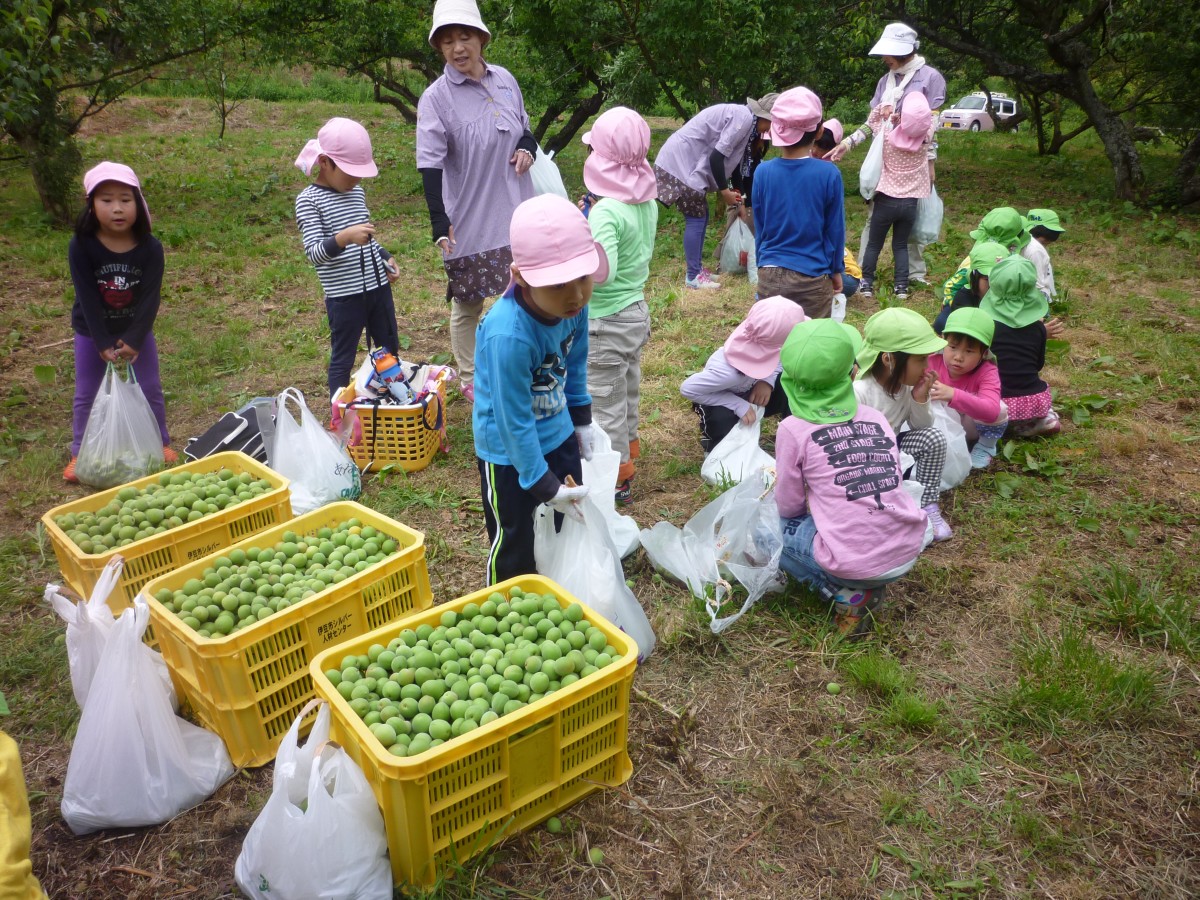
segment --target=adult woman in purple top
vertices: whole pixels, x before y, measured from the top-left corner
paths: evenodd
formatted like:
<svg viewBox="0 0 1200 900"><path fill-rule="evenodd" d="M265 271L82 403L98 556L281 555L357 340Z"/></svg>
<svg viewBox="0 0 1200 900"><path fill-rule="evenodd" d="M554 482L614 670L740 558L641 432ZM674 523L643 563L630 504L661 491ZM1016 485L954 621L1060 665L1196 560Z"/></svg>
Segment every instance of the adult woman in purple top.
<svg viewBox="0 0 1200 900"><path fill-rule="evenodd" d="M743 163L751 158L753 141L770 130L770 106L778 95L770 94L760 100L748 99L746 104L720 104L703 109L668 138L657 155L653 166L658 184L658 200L666 206L674 206L685 216L684 247L686 263L686 288L715 289L721 286L702 265L704 240L709 216L707 193L716 191L730 207L742 202L742 196L730 186L730 178Z"/></svg>
<svg viewBox="0 0 1200 900"><path fill-rule="evenodd" d="M945 101L946 83L940 72L925 63L924 57L916 53L920 43L915 30L904 23L896 22L887 25L880 39L869 51L869 55L881 57L889 71L879 79L871 103L871 110L883 106L892 108L892 124L898 123L903 96L915 91L924 95L934 118ZM927 285L927 270L923 255L925 246L912 238L908 243L910 285ZM836 163L851 149L866 141L872 134L872 129L865 123L831 150L826 158ZM937 147L936 133L927 150L931 184L936 183L935 170ZM858 258L861 265L867 245L873 207L870 202L867 221L863 230Z"/></svg>
<svg viewBox="0 0 1200 900"><path fill-rule="evenodd" d="M532 165L537 148L517 81L506 69L487 63L481 54L491 37L473 0L437 0L429 41L446 59L445 71L423 94L418 105L416 154L432 225L433 239L441 250L448 279L447 300L451 302L450 335L464 397L473 402L475 332L486 298L501 295L510 281L509 225L515 207L535 194L531 178L524 177Z"/></svg>

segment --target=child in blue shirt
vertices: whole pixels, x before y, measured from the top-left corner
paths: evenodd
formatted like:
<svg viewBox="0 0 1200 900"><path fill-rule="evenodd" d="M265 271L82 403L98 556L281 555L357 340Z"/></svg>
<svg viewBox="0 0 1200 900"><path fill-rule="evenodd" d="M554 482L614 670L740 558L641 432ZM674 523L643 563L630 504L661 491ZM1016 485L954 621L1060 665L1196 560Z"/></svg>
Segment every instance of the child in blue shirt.
<svg viewBox="0 0 1200 900"><path fill-rule="evenodd" d="M534 514L538 505L546 502L559 513L583 519L577 504L589 491L582 483L582 459L591 459L591 398L587 390L588 324L586 309L595 283L607 280L608 263L603 249L594 241L586 218L571 202L556 195L544 194L524 202L515 210L510 227L512 257L510 285L481 323L477 331L475 397L472 418L476 454L480 473L486 526L491 543L487 575L489 585L519 575L537 572L534 559ZM570 475L578 486L564 484Z"/></svg>

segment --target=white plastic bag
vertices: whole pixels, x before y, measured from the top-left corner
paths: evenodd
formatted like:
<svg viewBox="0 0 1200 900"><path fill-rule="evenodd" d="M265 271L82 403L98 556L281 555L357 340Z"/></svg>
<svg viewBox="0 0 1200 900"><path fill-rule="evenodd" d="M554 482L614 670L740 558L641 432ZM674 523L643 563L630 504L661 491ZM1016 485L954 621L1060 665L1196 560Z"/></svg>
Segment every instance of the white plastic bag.
<svg viewBox="0 0 1200 900"><path fill-rule="evenodd" d="M876 132L861 166L859 176L859 192L864 199L869 201L873 198L881 178L883 165L882 158L886 127L881 127Z"/></svg>
<svg viewBox="0 0 1200 900"><path fill-rule="evenodd" d="M736 621L767 592L782 590L787 580L779 571L782 542L780 519L774 496L774 468L765 468L757 471L704 507L680 529L664 521L641 532L641 541L653 565L687 584L693 595L704 599L713 633L720 633ZM748 595L741 607L730 615L720 617L720 610L732 590L726 577L735 579L746 588Z"/></svg>
<svg viewBox="0 0 1200 900"><path fill-rule="evenodd" d="M847 298L844 292L839 292L834 295L832 302L830 319L840 323L844 321L847 313Z"/></svg>
<svg viewBox="0 0 1200 900"><path fill-rule="evenodd" d="M393 893L384 822L373 793L363 773L342 748L328 741L330 713L326 703L315 699L305 706L282 740L275 762L272 793L246 836L235 866L235 878L241 891L253 900L388 900ZM310 734L302 747L298 744L300 724L316 704L321 705Z"/></svg>
<svg viewBox="0 0 1200 900"><path fill-rule="evenodd" d="M582 523L564 515L561 528L557 533L554 526L554 511L545 504L535 512L535 562L539 573L557 582L582 602L610 621L633 639L637 645L639 660L647 658L652 652L656 642L652 628L640 604L626 583L620 555L614 545L600 509L589 494L579 504L585 518Z"/></svg>
<svg viewBox="0 0 1200 900"><path fill-rule="evenodd" d="M617 511L615 501L615 491L621 459L618 451L613 450L609 437L594 420L590 426L593 436L593 456L591 460L582 460L583 483L590 486L590 495L600 509L614 544L622 559L626 557L639 546L639 528L632 518ZM612 498L611 504L600 498Z"/></svg>
<svg viewBox="0 0 1200 900"><path fill-rule="evenodd" d="M719 269L720 273L745 273L754 265L755 251L755 238L749 226L739 217L735 216L722 239L719 251Z"/></svg>
<svg viewBox="0 0 1200 900"><path fill-rule="evenodd" d="M73 744L63 787L61 812L70 829L78 836L109 827L133 827L160 824L205 800L235 771L221 738L174 715L164 678L166 667L159 654L148 651L141 641L149 621L149 608L141 596L117 619L97 665Z"/></svg>
<svg viewBox="0 0 1200 900"><path fill-rule="evenodd" d="M116 620L107 601L123 572L124 558L118 554L109 561L87 600L76 603L62 593L59 585L47 584L44 593L44 599L66 623L66 645L73 693L80 709L84 707L95 673ZM173 686L169 673L157 651L142 643L143 651L150 656L168 692L173 710L178 708Z"/></svg>
<svg viewBox="0 0 1200 900"><path fill-rule="evenodd" d="M557 165L553 160L553 155L545 153L539 145L536 153L534 162L528 173L532 180L536 195L547 194L555 194L569 200L569 197Z"/></svg>
<svg viewBox="0 0 1200 900"><path fill-rule="evenodd" d="M947 446L946 460L943 468L940 489L944 491L956 487L964 481L971 472L971 461L966 435L959 414L942 401L933 401L931 405L935 427L945 435Z"/></svg>
<svg viewBox="0 0 1200 900"><path fill-rule="evenodd" d="M89 414L75 469L76 475L82 483L101 489L110 488L142 477L164 466L163 444L158 424L141 388L137 382L133 367L129 365L127 379L120 378L114 364L109 363Z"/></svg>
<svg viewBox="0 0 1200 900"><path fill-rule="evenodd" d="M751 474L765 467L774 467L774 458L759 446L764 407L754 406L756 413L755 421L750 426L739 421L730 431L710 452L701 465L701 476L706 483L715 485L739 483Z"/></svg>
<svg viewBox="0 0 1200 900"><path fill-rule="evenodd" d="M334 501L356 499L361 491L361 475L344 447L333 434L325 429L307 407L301 392L294 388L289 388L280 393L277 399L276 426L269 453L269 466L291 481L291 507L294 515L301 515ZM299 421L293 418L286 405L289 398L299 408Z"/></svg>
<svg viewBox="0 0 1200 900"><path fill-rule="evenodd" d="M935 243L940 239L944 208L943 202L937 193L935 186L931 186L931 190L929 195L918 200L916 216L912 232L913 240L923 245Z"/></svg>

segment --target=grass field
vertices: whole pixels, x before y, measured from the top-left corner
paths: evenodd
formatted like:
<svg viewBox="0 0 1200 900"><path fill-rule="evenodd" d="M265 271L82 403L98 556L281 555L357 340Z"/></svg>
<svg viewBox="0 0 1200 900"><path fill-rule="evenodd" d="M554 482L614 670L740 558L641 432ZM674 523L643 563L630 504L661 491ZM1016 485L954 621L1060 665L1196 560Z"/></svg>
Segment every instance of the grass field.
<svg viewBox="0 0 1200 900"><path fill-rule="evenodd" d="M972 242L966 234L992 206L1055 207L1069 231L1052 250L1068 327L1045 372L1067 424L1053 441L1018 442L942 502L956 537L931 549L893 590L877 637L855 647L837 643L825 613L801 588L770 597L719 638L684 587L656 576L639 550L625 567L659 634L659 648L636 677L630 727L631 781L568 810L561 835L538 830L511 838L425 896L586 898L803 897L1186 897L1200 894L1200 431L1200 278L1200 216L1138 209L1112 200L1109 169L1097 145L1073 141L1062 158L1036 159L1029 135L944 135L938 176L948 215L943 242L930 250L931 276L947 278ZM418 359L449 351L443 276L431 244L413 154L413 130L379 105L249 101L236 112L223 142L201 100L138 97L118 103L87 125L81 142L87 163L115 158L138 170L168 256L163 309L156 327L175 446L248 398L298 386L320 407L328 340L318 281L301 254L291 207L305 180L290 162L328 116L349 115L368 125L382 175L365 186L381 242L396 254L403 275L395 291L405 356ZM240 772L212 798L164 826L73 837L58 812L77 717L58 620L40 600L57 567L37 520L48 508L84 494L60 481L69 441L72 375L67 233L46 225L25 171L1 168L0 343L0 685L13 712L2 724L20 743L33 813L33 867L53 898L237 897L232 868L245 832L270 791L270 768ZM631 513L644 528L661 519L680 525L713 495L701 484L694 418L677 388L742 317L753 295L742 277L718 293L684 292L679 216L664 212L649 289L654 331L643 368L643 458ZM466 403L449 406L450 452L418 475L368 482L363 502L425 532L435 598L449 600L479 587L486 548ZM856 242L865 212L853 189L858 158L846 165L848 231ZM579 189L580 145L561 159L568 186ZM926 290L909 303L932 318L938 300ZM860 325L877 306L852 299L850 320ZM601 866L587 860L589 847L606 851ZM654 121L657 148L671 123ZM1147 166L1170 164L1150 150Z"/></svg>

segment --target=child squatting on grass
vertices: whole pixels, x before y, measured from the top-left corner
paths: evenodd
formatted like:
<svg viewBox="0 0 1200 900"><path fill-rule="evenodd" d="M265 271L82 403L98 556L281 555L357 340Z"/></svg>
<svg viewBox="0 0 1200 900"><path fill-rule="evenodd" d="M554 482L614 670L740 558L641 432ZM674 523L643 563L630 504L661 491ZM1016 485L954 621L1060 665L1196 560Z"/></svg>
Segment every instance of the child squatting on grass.
<svg viewBox="0 0 1200 900"><path fill-rule="evenodd" d="M929 366L938 376L930 391L931 400L946 402L951 410L958 414L969 441L976 440L970 456L972 468L987 468L996 454L997 442L1007 427L1007 407L1002 400L999 371L989 352L994 334L994 322L988 314L979 309L969 307L956 310L947 319L944 335L947 345L941 354L930 357Z"/></svg>
<svg viewBox="0 0 1200 900"><path fill-rule="evenodd" d="M687 378L680 387L682 395L693 402L693 408L700 420L700 441L706 455L740 422L749 425L755 421L755 406L764 407L764 416L785 416L788 412L787 398L778 384L781 347L794 326L807 318L802 307L786 297L774 296L756 302L725 343L711 354L702 371Z"/></svg>
<svg viewBox="0 0 1200 900"><path fill-rule="evenodd" d="M152 330L159 310L164 269L164 251L161 243L151 234L151 217L136 174L126 165L105 161L86 172L83 179L86 201L67 251L75 296L71 317L74 339L75 385L71 458L62 475L66 482L77 483L76 462L91 410L109 364L124 359L132 369L153 412L160 431L166 464L177 461L177 454L170 449L156 343Z"/></svg>
<svg viewBox="0 0 1200 900"><path fill-rule="evenodd" d="M582 483L582 459L592 458L591 398L587 390L588 324L585 309L593 293L593 284L605 282L610 268L602 247L594 241L586 218L571 202L552 193L522 202L514 212L510 228L512 257L510 285L482 321L477 332L475 392L472 420L486 526L491 543L487 574L488 584L536 571L534 552L534 515L538 504L548 503L556 512L583 519L578 503L589 491ZM570 475L580 485L572 487L564 483Z"/></svg>
<svg viewBox="0 0 1200 900"><path fill-rule="evenodd" d="M588 191L599 198L590 208L589 223L594 240L602 247L610 264L610 279L595 288L588 309L588 389L593 401L593 415L621 456L616 489L616 502L632 503L631 484L641 450L638 432L642 351L650 339L650 317L644 291L653 254L658 217L657 190L654 173L646 157L652 137L647 122L632 109L617 106L600 115L582 141L592 149L584 164L583 177Z"/></svg>
<svg viewBox="0 0 1200 900"><path fill-rule="evenodd" d="M1048 251L1049 245L1057 241L1065 231L1060 222L1059 216L1053 209L1030 209L1025 219L1027 225L1026 229L1031 239L1021 250L1021 255L1034 263L1037 273L1037 287L1046 296L1048 303L1054 303L1057 298L1053 269Z"/></svg>
<svg viewBox="0 0 1200 900"><path fill-rule="evenodd" d="M308 141L294 163L307 176L317 166L316 180L297 195L295 212L306 256L316 269L323 288L330 329L331 352L326 384L331 399L349 383L360 339L365 328L371 342L396 354L399 340L391 284L400 276L393 258L377 242L360 181L378 174L368 133L362 125L350 119L333 117L321 128L316 139Z"/></svg>
<svg viewBox="0 0 1200 900"><path fill-rule="evenodd" d="M979 307L995 321L992 349L996 356L1001 385L1001 396L1007 405L1012 433L1019 438L1058 434L1061 429L1060 416L1053 410L1050 387L1039 377L1044 366L1048 331L1043 319L1049 309L1045 296L1037 287L1037 275L1034 263L1016 254L996 264L991 273L990 288Z"/></svg>
<svg viewBox="0 0 1200 900"><path fill-rule="evenodd" d="M864 331L864 345L858 357L859 371L854 387L859 402L881 412L897 435L899 449L914 457L913 478L923 486L921 504L933 527L933 540L942 541L952 538L952 530L942 515L937 502L947 453L946 435L934 426L933 413L929 403L929 393L936 376L928 365L929 355L943 350L947 342L938 337L919 313L903 307L890 307L875 314L867 321ZM900 430L907 422L908 430Z"/></svg>
<svg viewBox="0 0 1200 900"><path fill-rule="evenodd" d="M882 604L884 586L907 573L932 537L928 518L902 486L898 441L884 414L858 401L851 378L859 334L848 324L822 319L802 322L793 329L782 347L782 384L792 413L779 427L776 444L777 499L784 542L779 566L792 576L811 585L834 604L836 625L842 635L858 635L870 627Z"/></svg>
<svg viewBox="0 0 1200 900"><path fill-rule="evenodd" d="M957 288L950 301L943 305L933 324L934 331L940 335L944 333L948 317L955 311L965 308L978 308L989 287L989 275L996 262L1012 254L1007 247L993 241L986 240L976 243L963 263L968 273L967 279Z"/></svg>

